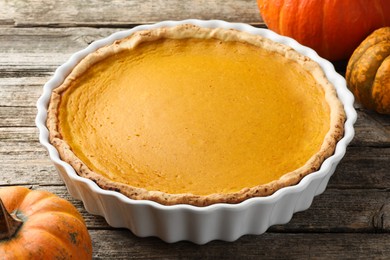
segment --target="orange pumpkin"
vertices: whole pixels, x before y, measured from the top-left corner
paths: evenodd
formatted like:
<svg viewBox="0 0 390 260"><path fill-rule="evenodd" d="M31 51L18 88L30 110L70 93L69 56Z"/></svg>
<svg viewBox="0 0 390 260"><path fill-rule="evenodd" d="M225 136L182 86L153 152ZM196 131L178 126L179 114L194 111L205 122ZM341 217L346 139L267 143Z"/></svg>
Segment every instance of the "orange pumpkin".
<svg viewBox="0 0 390 260"><path fill-rule="evenodd" d="M348 59L354 50L364 38L376 29L386 26L390 26L390 4L389 0L323 0L257 0L258 6L262 17L268 28L280 34L292 37L302 44L310 47L317 51L320 56L333 61Z"/></svg>
<svg viewBox="0 0 390 260"><path fill-rule="evenodd" d="M375 31L363 41L353 53L347 65L346 76L347 84L350 89L358 101L365 107L384 114L390 114L390 27L384 27Z"/></svg>
<svg viewBox="0 0 390 260"><path fill-rule="evenodd" d="M0 259L92 259L92 246L89 234L82 217L75 207L69 202L45 191L32 191L23 187L6 187L0 189Z"/></svg>

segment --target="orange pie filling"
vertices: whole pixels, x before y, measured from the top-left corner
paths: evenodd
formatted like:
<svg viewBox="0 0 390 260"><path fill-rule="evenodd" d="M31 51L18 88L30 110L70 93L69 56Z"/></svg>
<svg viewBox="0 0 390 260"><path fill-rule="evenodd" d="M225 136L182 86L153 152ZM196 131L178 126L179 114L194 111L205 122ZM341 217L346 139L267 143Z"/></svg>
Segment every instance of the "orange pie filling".
<svg viewBox="0 0 390 260"><path fill-rule="evenodd" d="M309 73L305 71L296 63L276 54L239 42L221 42L215 39L204 40L194 39L180 40L167 39L140 44L135 51L123 51L96 64L73 82L61 99L59 117L60 132L75 154L92 170L111 180L137 187L174 194L189 193L200 195L236 192L245 188L268 183L304 165L320 148L329 129L329 109L324 97L324 92Z"/></svg>

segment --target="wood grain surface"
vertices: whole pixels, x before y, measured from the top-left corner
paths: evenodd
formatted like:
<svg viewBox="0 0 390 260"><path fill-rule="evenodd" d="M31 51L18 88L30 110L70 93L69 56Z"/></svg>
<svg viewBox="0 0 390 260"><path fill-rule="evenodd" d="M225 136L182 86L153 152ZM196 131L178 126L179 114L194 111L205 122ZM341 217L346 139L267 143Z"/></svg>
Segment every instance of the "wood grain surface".
<svg viewBox="0 0 390 260"><path fill-rule="evenodd" d="M30 0L26 1L16 0L1 0L2 6L0 10L0 23L7 25L19 27L44 26L57 27L76 27L80 26L97 27L129 27L140 24L159 22L163 20L207 19L218 19L233 22L239 22L255 24L263 24L258 11L256 1L250 0L215 0L211 1L207 0L161 0L157 1L147 0L128 1L116 0L109 1L99 0L80 1L78 0L59 0L55 1L47 0Z"/></svg>
<svg viewBox="0 0 390 260"><path fill-rule="evenodd" d="M137 259L175 259L180 258L214 259L218 258L249 259L390 259L390 116L380 115L358 107L358 120L355 127L356 135L345 156L332 177L326 191L315 199L310 209L295 214L289 224L273 226L264 235L246 235L234 242L214 241L202 246L186 242L168 244L156 238L138 238L126 229L111 228L102 217L91 215L84 209L83 204L70 196L48 157L47 152L38 142L38 132L34 123L36 112L35 104L42 91L42 87L50 78L57 67L63 63L75 52L86 47L92 42L120 30L131 28L139 24L150 23L166 20L178 20L190 18L209 19L221 19L233 22L242 22L261 27L265 26L257 10L256 1L248 0L183 1L179 0L151 1L105 1L91 0L85 1L71 0L45 1L33 0L0 0L0 186L20 185L39 190L48 190L72 202L82 214L88 226L93 242L93 254L96 259L132 258ZM341 72L346 68L338 66Z"/></svg>

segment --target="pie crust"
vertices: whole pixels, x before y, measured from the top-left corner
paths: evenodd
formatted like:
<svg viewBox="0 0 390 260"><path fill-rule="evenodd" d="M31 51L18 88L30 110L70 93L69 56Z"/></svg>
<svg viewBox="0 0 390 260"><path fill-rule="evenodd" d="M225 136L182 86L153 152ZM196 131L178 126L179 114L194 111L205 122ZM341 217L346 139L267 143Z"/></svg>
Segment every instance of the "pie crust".
<svg viewBox="0 0 390 260"><path fill-rule="evenodd" d="M344 129L345 113L334 88L326 78L320 66L312 60L289 47L260 36L229 29L215 28L205 28L186 24L173 27L168 27L136 32L129 37L119 40L88 55L78 63L61 85L53 90L49 106L47 124L50 135L50 141L57 149L62 159L70 164L80 176L91 179L104 189L117 191L132 199L141 200L151 200L165 205L184 204L199 206L205 206L217 203L238 203L252 197L267 196L284 187L297 184L303 177L319 169L323 161L334 153L337 142L343 135ZM179 40L188 39L216 39L222 42L238 42L255 46L282 55L287 60L295 62L312 76L324 92L324 98L329 108L329 128L318 151L312 155L304 165L292 171L284 173L281 177L270 182L241 189L237 191L225 193L221 192L207 194L179 193L171 193L138 187L115 181L100 174L93 170L77 156L71 147L64 139L59 124L60 105L63 93L80 77L96 64L122 52L134 50L143 43L157 41L161 39L172 39Z"/></svg>

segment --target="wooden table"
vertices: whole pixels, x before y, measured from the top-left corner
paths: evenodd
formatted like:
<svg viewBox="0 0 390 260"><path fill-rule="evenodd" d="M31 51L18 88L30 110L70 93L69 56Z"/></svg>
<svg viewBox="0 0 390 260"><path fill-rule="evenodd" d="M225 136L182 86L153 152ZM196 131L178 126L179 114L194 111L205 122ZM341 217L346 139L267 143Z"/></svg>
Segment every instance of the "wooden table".
<svg viewBox="0 0 390 260"><path fill-rule="evenodd" d="M21 185L40 190L47 190L69 200L77 207L84 217L93 241L93 254L95 258L215 258L219 257L244 258L338 258L390 259L390 117L380 115L358 108L358 120L356 124L356 136L331 180L325 193L317 197L309 210L295 214L290 223L271 227L264 235L247 235L232 243L216 241L201 246L186 242L167 244L156 238L138 238L126 229L116 229L109 227L103 218L87 213L81 202L71 198L49 159L45 149L38 143L38 132L34 123L36 111L35 104L41 93L43 84L52 76L56 68L69 58L71 54L85 47L93 41L109 35L114 32L141 24L169 20L179 20L188 18L209 19L220 19L232 22L242 22L264 27L258 12L255 0L197 0L193 1L171 0L159 1L149 0L113 1L91 0L87 1L69 0L50 1L46 0L0 0L0 186ZM342 73L346 64L338 64Z"/></svg>

